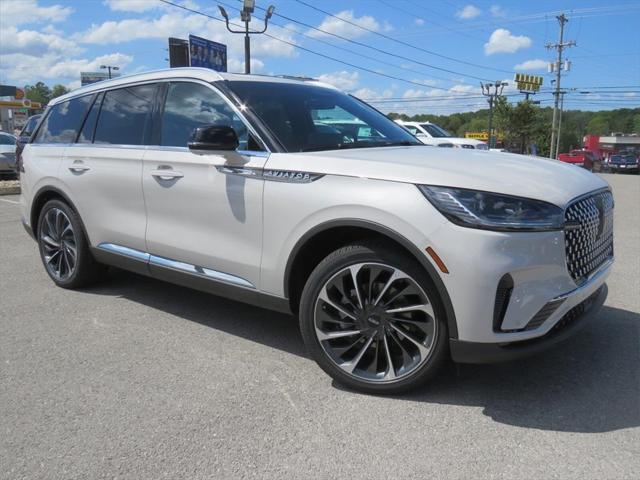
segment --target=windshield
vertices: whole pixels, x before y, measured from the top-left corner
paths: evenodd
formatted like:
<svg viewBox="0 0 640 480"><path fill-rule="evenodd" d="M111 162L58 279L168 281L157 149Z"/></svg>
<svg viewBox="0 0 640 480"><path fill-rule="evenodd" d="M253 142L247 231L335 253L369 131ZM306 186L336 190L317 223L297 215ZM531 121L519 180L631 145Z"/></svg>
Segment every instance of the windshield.
<svg viewBox="0 0 640 480"><path fill-rule="evenodd" d="M437 138L452 137L452 135L448 132L437 125L433 124L421 124L421 127L429 133L433 137Z"/></svg>
<svg viewBox="0 0 640 480"><path fill-rule="evenodd" d="M228 85L244 104L254 112L288 152L317 151L351 148L362 148L398 145L423 145L414 136L382 114L355 98L336 90L312 85L268 82L240 81L229 81Z"/></svg>

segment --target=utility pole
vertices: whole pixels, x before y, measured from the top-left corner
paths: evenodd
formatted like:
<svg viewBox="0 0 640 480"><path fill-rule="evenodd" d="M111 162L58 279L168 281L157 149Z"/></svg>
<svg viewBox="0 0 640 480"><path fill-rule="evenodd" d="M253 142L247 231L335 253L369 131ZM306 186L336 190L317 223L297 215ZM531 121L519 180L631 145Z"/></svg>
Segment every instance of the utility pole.
<svg viewBox="0 0 640 480"><path fill-rule="evenodd" d="M555 44L547 44L546 49L556 49L558 53L557 61L549 66L549 71L556 74L554 98L554 106L552 122L552 127L549 158L556 158L558 153L556 146L557 142L556 137L559 136L558 129L558 113L560 100L561 78L561 72L563 69L568 71L570 67L570 61L563 66L562 59L563 50L576 45L575 41L564 42L564 26L569 21L563 12L562 14L556 17L560 25L559 42Z"/></svg>
<svg viewBox="0 0 640 480"><path fill-rule="evenodd" d="M225 19L227 30L232 33L244 34L245 66L245 74L251 74L250 61L250 35L255 34L262 34L267 30L268 24L268 20L272 17L275 7L271 4L265 12L264 27L261 31L251 31L249 28L249 24L251 20L251 15L254 11L255 7L255 0L244 0L242 9L240 12L242 22L244 22L244 30L234 30L230 28L229 18L227 12L222 6L218 6L221 14Z"/></svg>
<svg viewBox="0 0 640 480"><path fill-rule="evenodd" d="M100 69L107 69L108 71L108 78L111 79L112 77L112 70L114 71L118 71L119 69L119 67L115 66L106 65L102 65L101 64Z"/></svg>
<svg viewBox="0 0 640 480"><path fill-rule="evenodd" d="M493 107L495 99L502 94L503 88L509 83L498 80L494 83L489 83L487 84L481 83L481 86L483 95L488 97L488 101L490 109L489 114L488 137L489 148L495 148L495 140L493 134ZM492 92L492 88L494 89Z"/></svg>

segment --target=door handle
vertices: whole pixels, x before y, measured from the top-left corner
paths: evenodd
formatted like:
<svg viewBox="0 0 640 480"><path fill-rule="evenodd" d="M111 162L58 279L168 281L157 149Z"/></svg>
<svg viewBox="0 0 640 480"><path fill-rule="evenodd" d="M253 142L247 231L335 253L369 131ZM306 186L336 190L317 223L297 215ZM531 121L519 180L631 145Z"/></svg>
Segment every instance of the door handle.
<svg viewBox="0 0 640 480"><path fill-rule="evenodd" d="M74 173L81 173L90 170L90 167L86 165L81 161L75 160L70 167L68 167L69 170Z"/></svg>
<svg viewBox="0 0 640 480"><path fill-rule="evenodd" d="M150 172L151 175L162 180L169 180L176 179L184 177L184 173L170 169L157 169L159 170L154 170Z"/></svg>

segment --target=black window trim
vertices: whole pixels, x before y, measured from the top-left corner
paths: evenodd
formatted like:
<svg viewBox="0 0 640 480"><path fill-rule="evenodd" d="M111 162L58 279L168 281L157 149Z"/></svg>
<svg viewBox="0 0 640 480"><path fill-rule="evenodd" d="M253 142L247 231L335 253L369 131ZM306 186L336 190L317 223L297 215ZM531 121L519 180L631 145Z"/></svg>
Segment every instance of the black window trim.
<svg viewBox="0 0 640 480"><path fill-rule="evenodd" d="M94 97L91 102L90 106L85 114L77 133L75 138L73 144L77 144L80 136L93 107L101 93L92 93L93 97ZM97 124L97 117L95 122L91 137L91 142L87 143L89 144L93 143L93 137L95 134L95 127ZM74 99L78 98L82 98L82 96L77 96L79 97L74 97ZM86 143L81 145L87 145ZM99 111L98 114L99 116Z"/></svg>

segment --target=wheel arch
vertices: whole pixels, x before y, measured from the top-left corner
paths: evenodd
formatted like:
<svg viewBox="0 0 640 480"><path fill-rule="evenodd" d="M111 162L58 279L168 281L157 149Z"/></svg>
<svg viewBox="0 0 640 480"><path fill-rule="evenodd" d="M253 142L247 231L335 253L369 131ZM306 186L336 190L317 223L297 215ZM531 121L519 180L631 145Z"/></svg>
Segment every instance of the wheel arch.
<svg viewBox="0 0 640 480"><path fill-rule="evenodd" d="M34 196L31 204L30 219L30 223L34 238L38 239L38 220L42 209L49 200L57 199L62 201L77 213L81 223L83 232L86 238L89 239L84 224L77 208L67 195L60 189L51 185L40 188Z"/></svg>
<svg viewBox="0 0 640 480"><path fill-rule="evenodd" d="M390 228L375 222L359 219L338 219L319 224L308 231L297 241L292 250L287 261L284 277L284 288L285 296L289 299L291 311L297 313L301 293L307 278L315 266L327 255L333 251L355 240L376 238L397 246L408 255L418 261L426 271L433 283L439 295L446 313L449 333L450 338L458 339L457 324L454 309L445 286L435 267L421 251L407 239Z"/></svg>

